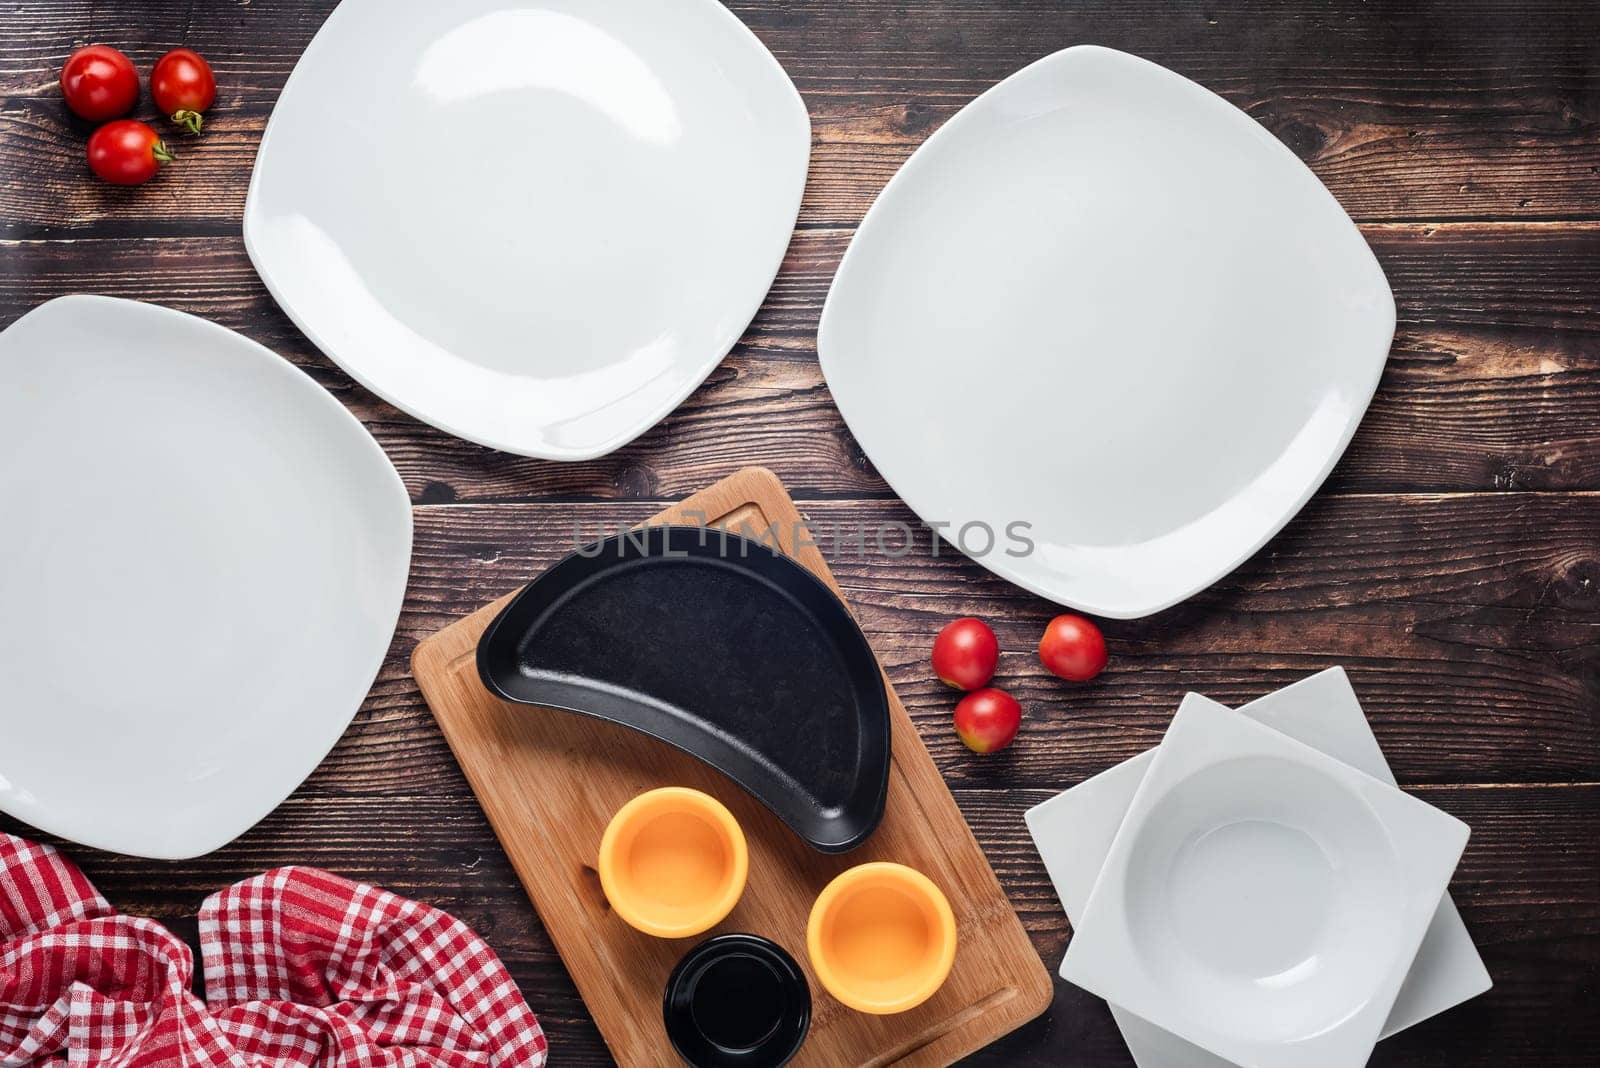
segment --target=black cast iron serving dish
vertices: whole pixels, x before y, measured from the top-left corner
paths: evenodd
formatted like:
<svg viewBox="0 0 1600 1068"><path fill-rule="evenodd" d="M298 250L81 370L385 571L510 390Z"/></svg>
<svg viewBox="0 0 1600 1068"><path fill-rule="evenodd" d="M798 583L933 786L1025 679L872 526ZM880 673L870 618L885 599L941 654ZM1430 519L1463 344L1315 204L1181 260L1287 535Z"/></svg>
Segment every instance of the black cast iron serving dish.
<svg viewBox="0 0 1600 1068"><path fill-rule="evenodd" d="M758 541L714 529L686 526L652 526L612 536L573 553L528 585L489 626L476 649L479 673L488 690L511 702L579 713L624 725L676 746L729 776L820 852L844 852L864 842L882 818L891 756L888 699L881 670L862 632L842 602L813 573Z"/></svg>

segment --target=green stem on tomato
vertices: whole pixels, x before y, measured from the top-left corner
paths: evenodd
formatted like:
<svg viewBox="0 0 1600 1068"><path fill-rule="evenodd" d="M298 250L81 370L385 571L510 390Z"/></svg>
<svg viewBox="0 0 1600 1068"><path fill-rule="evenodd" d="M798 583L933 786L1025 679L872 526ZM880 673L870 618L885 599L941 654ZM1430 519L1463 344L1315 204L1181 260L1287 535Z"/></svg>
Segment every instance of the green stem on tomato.
<svg viewBox="0 0 1600 1068"><path fill-rule="evenodd" d="M152 153L155 160L160 163L167 163L173 161L175 158L174 154L170 151L163 141L157 140L152 146Z"/></svg>
<svg viewBox="0 0 1600 1068"><path fill-rule="evenodd" d="M170 121L184 130L191 135L200 135L203 123L203 116L198 111L186 109L174 112L170 117Z"/></svg>

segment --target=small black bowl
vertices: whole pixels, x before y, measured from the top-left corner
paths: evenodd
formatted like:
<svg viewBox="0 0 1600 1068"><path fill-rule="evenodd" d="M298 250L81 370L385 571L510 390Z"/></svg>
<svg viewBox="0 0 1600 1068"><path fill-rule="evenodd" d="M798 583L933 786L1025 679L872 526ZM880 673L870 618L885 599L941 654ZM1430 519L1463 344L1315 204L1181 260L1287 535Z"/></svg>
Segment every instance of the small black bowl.
<svg viewBox="0 0 1600 1068"><path fill-rule="evenodd" d="M718 936L699 944L682 958L668 978L663 1005L665 1028L676 1051L692 1068L781 1068L800 1050L809 1029L811 1013L810 987L794 959L776 943L756 935L735 933Z"/></svg>

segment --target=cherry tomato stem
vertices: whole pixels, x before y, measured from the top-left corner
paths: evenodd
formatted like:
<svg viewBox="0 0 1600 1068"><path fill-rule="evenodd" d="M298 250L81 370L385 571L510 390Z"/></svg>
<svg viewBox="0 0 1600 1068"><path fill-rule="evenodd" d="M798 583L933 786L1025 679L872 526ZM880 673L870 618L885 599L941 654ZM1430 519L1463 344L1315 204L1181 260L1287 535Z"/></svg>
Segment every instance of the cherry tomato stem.
<svg viewBox="0 0 1600 1068"><path fill-rule="evenodd" d="M191 135L197 135L201 133L203 122L203 115L195 110L181 109L170 115L170 121L184 130Z"/></svg>

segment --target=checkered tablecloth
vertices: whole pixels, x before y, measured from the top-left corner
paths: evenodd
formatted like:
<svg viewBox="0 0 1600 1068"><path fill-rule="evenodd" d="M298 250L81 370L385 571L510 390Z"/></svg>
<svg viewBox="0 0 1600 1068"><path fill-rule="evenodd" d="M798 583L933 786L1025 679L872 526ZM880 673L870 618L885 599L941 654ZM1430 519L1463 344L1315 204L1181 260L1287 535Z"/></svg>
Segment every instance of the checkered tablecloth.
<svg viewBox="0 0 1600 1068"><path fill-rule="evenodd" d="M546 1061L546 1041L537 1021L495 953L465 925L437 909L312 868L286 867L262 874L213 895L201 906L200 925L206 996L204 1003L190 990L195 967L189 947L152 920L119 915L71 862L52 848L0 833L0 1068L55 1062L102 1068L305 1066L324 1068L536 1068Z"/></svg>

